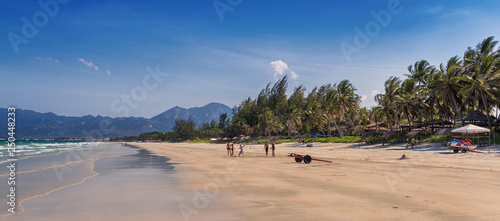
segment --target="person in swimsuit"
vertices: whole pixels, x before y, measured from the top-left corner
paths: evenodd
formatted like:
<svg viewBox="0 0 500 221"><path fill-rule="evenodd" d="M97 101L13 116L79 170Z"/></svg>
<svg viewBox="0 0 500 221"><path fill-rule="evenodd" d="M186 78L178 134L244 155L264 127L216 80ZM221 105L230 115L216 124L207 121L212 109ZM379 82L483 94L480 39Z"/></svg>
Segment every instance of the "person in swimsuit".
<svg viewBox="0 0 500 221"><path fill-rule="evenodd" d="M268 142L265 142L264 147L266 154L266 156L268 156L268 152L269 148Z"/></svg>
<svg viewBox="0 0 500 221"><path fill-rule="evenodd" d="M227 154L229 158L230 154L231 145L229 141L228 142L226 146L227 146Z"/></svg>
<svg viewBox="0 0 500 221"><path fill-rule="evenodd" d="M234 141L231 145L231 155L230 153L231 157L234 157L234 146L235 142Z"/></svg>
<svg viewBox="0 0 500 221"><path fill-rule="evenodd" d="M244 158L244 153L243 149L245 145L243 144L244 145L240 144L240 148L239 146L240 151L238 156L239 158L242 153L243 155Z"/></svg>
<svg viewBox="0 0 500 221"><path fill-rule="evenodd" d="M274 139L271 144L272 153L272 157L275 157L275 146Z"/></svg>

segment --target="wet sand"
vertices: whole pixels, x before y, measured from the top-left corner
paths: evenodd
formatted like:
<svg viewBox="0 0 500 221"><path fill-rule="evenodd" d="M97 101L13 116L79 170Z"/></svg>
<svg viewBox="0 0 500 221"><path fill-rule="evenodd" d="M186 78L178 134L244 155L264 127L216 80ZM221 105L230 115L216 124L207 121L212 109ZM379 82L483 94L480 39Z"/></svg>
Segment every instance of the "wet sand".
<svg viewBox="0 0 500 221"><path fill-rule="evenodd" d="M383 146L379 145L323 144L316 143L311 149L299 144L277 144L277 157L266 157L262 145L246 145L244 157L227 158L225 144L202 144L138 143L138 145L160 155L169 156L181 171L175 175L182 183L184 191L198 191L198 196L183 206L184 210L179 210L185 220L205 220L209 215L234 217L249 220L500 220L500 156L498 147L494 148L491 154L463 153L454 154L441 145L426 145L418 146L413 150L408 150L402 145ZM314 157L334 161L329 163L314 161L310 164L296 163L293 158L287 157L288 152L308 154ZM403 153L406 158L401 160Z"/></svg>
<svg viewBox="0 0 500 221"><path fill-rule="evenodd" d="M184 220L178 209L179 205L191 202L195 195L192 191L184 191L179 188L182 182L176 178L176 164L170 163L169 158L155 155L147 150L122 146L110 148L106 155L93 160L85 161L73 169L68 175L76 175L82 172L76 168L92 166L89 171L94 172L93 176L88 177L79 182L52 190L22 202L23 211L15 214L1 217L2 220L139 220ZM212 220L223 220L226 216L219 216L215 213ZM50 169L45 175L53 175L54 171ZM211 214L212 210L207 210L205 214ZM36 189L36 181L31 187ZM21 189L17 192L27 191L25 189ZM214 204L218 201L214 199Z"/></svg>

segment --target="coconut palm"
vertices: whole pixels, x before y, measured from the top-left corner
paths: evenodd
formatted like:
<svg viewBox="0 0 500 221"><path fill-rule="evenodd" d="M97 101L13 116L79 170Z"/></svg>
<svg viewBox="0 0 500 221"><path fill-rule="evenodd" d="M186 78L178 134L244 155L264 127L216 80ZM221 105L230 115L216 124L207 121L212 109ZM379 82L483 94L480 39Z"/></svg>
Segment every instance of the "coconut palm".
<svg viewBox="0 0 500 221"><path fill-rule="evenodd" d="M321 106L318 101L314 101L311 105L309 105L307 110L306 113L308 116L308 120L307 120L309 127L309 133L311 133L311 128L315 126L316 126L321 130L324 135L325 133L324 129L324 125L326 120L326 115L324 114L324 110Z"/></svg>
<svg viewBox="0 0 500 221"><path fill-rule="evenodd" d="M343 116L347 116L350 113L356 112L357 108L358 108L361 101L360 96L355 93L357 89L348 81L350 80L343 80L338 84L336 89L338 98L337 97L339 106L340 105ZM351 118L348 118L352 127L354 127L354 124Z"/></svg>
<svg viewBox="0 0 500 221"><path fill-rule="evenodd" d="M411 129L413 127L412 123L414 122L415 117L419 117L422 111L426 106L424 102L425 94L423 87L417 84L417 80L413 79L406 79L401 85L398 94L396 98L396 105L397 109L403 113L407 118Z"/></svg>
<svg viewBox="0 0 500 221"><path fill-rule="evenodd" d="M259 115L259 125L260 127L264 132L266 136L270 136L272 131L273 132L281 131L282 125L278 117L276 117L270 108L267 107L263 109L263 113Z"/></svg>
<svg viewBox="0 0 500 221"><path fill-rule="evenodd" d="M332 89L327 92L326 98L326 102L327 120L329 129L328 129L330 132L330 124L333 123L340 137L342 134L340 130L338 122L336 119L339 119L340 122L342 118L342 114L341 107L339 103L338 94L336 90L337 89ZM336 88L336 85L334 85L334 88Z"/></svg>
<svg viewBox="0 0 500 221"><path fill-rule="evenodd" d="M288 130L288 134L291 135L292 133L292 131L297 131L300 126L301 128L302 123L302 119L303 111L295 106L294 104L293 106L291 106L287 117L287 121L286 125Z"/></svg>
<svg viewBox="0 0 500 221"><path fill-rule="evenodd" d="M399 114L397 111L397 107L396 102L399 95L399 91L401 86L401 82L402 82L399 78L395 77L390 77L385 83L385 88L383 94L378 94L375 96L375 100L381 108L381 110L386 117L389 125L394 125L390 122L395 122L395 123L399 122Z"/></svg>
<svg viewBox="0 0 500 221"><path fill-rule="evenodd" d="M420 60L422 61L418 61L412 66L413 65L408 66L408 70L410 74L404 74L410 79L415 79L418 84L421 85L427 85L427 79L428 75L434 72L435 70L434 66L431 66L429 62L425 60Z"/></svg>
<svg viewBox="0 0 500 221"><path fill-rule="evenodd" d="M378 131L378 122L383 122L384 115L384 111L383 107L379 105L379 106L372 107L369 111L369 118L371 122L373 120L376 124L376 128ZM392 124L391 126L391 131L392 129ZM390 125L389 123L388 125Z"/></svg>
<svg viewBox="0 0 500 221"><path fill-rule="evenodd" d="M431 83L431 88L432 94L436 95L439 103L445 113L448 112L448 113L453 112L450 110L454 110L455 116L458 116L458 120L462 118L461 112L459 108L462 104L461 105L461 100L458 96L458 91L462 88L462 84L460 83L460 79L464 74L465 69L463 66L463 62L458 56L454 56L448 60L446 65L441 64L440 69L438 73L438 77L434 79Z"/></svg>
<svg viewBox="0 0 500 221"><path fill-rule="evenodd" d="M464 58L465 62L468 66L466 76L460 78L464 83L465 85L459 92L470 105L476 109L485 111L488 118L488 125L491 130L490 107L498 102L499 98L497 95L497 89L500 88L500 74L499 61L500 53L499 49L494 49L499 41L493 41L493 37L489 37L477 45L476 48L469 48L466 52Z"/></svg>

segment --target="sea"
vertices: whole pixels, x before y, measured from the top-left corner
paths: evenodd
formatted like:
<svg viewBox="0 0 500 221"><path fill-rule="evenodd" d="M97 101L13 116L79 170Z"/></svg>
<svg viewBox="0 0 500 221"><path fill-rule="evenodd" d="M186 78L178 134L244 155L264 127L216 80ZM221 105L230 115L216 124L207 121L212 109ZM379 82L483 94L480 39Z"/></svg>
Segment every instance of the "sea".
<svg viewBox="0 0 500 221"><path fill-rule="evenodd" d="M55 216L61 218L66 212L69 216L73 214L78 214L81 210L75 210L73 204L77 203L89 208L96 207L92 213L85 212L80 214L84 219L96 219L100 220L104 217L113 218L118 214L126 214L133 209L128 209L127 198L131 201L141 200L144 195L135 195L130 193L130 189L142 187L146 183L152 188L137 192L143 194L148 194L163 204L149 205L145 203L133 206L134 210L143 206L151 210L163 212L167 209L171 209L170 213L176 213L175 209L182 199L190 199L192 194L178 191L175 187L180 185L175 177L175 164L169 162L169 158L156 155L144 149L124 144L107 142L60 142L38 141L16 141L15 157L9 157L7 141L0 141L0 200L0 219L5 220L36 220L42 216ZM124 200L118 203L105 203L117 197ZM158 188L166 189L158 193ZM75 200L77 196L84 200ZM168 194L167 198L161 194ZM53 205L46 203L52 201Z"/></svg>

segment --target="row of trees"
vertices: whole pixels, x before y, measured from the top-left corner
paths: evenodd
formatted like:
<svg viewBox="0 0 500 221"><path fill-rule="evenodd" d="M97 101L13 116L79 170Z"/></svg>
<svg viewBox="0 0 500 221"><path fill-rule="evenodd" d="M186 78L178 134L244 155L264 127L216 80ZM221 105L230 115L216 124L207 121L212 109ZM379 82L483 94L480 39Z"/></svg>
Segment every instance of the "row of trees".
<svg viewBox="0 0 500 221"><path fill-rule="evenodd" d="M232 121L224 128L219 128L227 135L245 134L250 136L261 135L265 136L290 134L321 133L331 135L340 135L346 127L359 131L359 126L375 122L384 122L392 128L397 127L402 124L409 124L410 128L414 126L415 122L423 122L434 119L445 119L458 123L467 112L474 110L481 111L489 116L488 125L492 129L492 119L490 115L493 109L499 107L500 89L500 51L493 37L487 37L475 47L469 47L465 52L463 58L455 56L437 67L424 60L418 61L408 67L407 78L403 80L398 77L392 76L385 83L384 93L376 95L375 99L378 105L370 108L360 107L360 96L356 93L356 89L347 79L334 84L327 84L320 87L316 87L305 96L306 88L302 86L296 87L288 98L286 94L288 84L286 75L272 86L268 84L255 99L249 98L243 101L239 106L234 108Z"/></svg>
<svg viewBox="0 0 500 221"><path fill-rule="evenodd" d="M179 119L175 121L175 125L172 131L164 133L155 131L155 132L142 133L138 136L134 136L116 137L111 139L111 141L129 141L127 142L136 141L146 141L144 140L153 141L175 141L192 140L199 137L203 137L204 135L202 131L196 129L196 125L194 121L190 120Z"/></svg>
<svg viewBox="0 0 500 221"><path fill-rule="evenodd" d="M472 110L480 111L488 115L488 127L492 129L492 119L490 115L492 109L499 106L500 90L500 51L497 46L498 41L494 41L493 36L484 40L475 47L469 47L465 52L463 58L456 56L450 58L447 62L436 67L431 65L424 59L408 67L407 79L402 80L397 77L390 77L385 83L385 90L383 94L379 94L375 98L379 105L371 110L380 119L384 120L388 125L395 126L399 125L403 119L410 123L437 118L459 121L463 115Z"/></svg>
<svg viewBox="0 0 500 221"><path fill-rule="evenodd" d="M327 84L313 88L306 96L306 88L302 86L295 87L291 95L287 97L288 79L286 75L272 86L268 84L255 99L247 98L238 106L233 108L233 116L230 120L226 114L222 114L219 120L203 124L197 129L193 121L178 120L172 132L163 133L149 136L156 136L163 140L182 140L205 137L232 137L240 135L253 136L264 136L321 133L328 135L341 135L347 131L353 131L358 134L363 132L362 126L375 122L384 122L392 128L408 123L412 128L415 122L422 122L434 119L444 119L458 122L464 114L472 110L477 110L489 115L493 108L499 107L500 89L500 51L492 36L484 40L475 47L469 47L465 52L463 58L455 56L437 67L424 60L419 61L408 67L407 78L403 80L398 77L392 76L385 83L384 92L375 96L375 100L379 105L370 108L360 107L361 100L354 85L346 79L334 84ZM491 129L493 123L490 117L488 124Z"/></svg>

